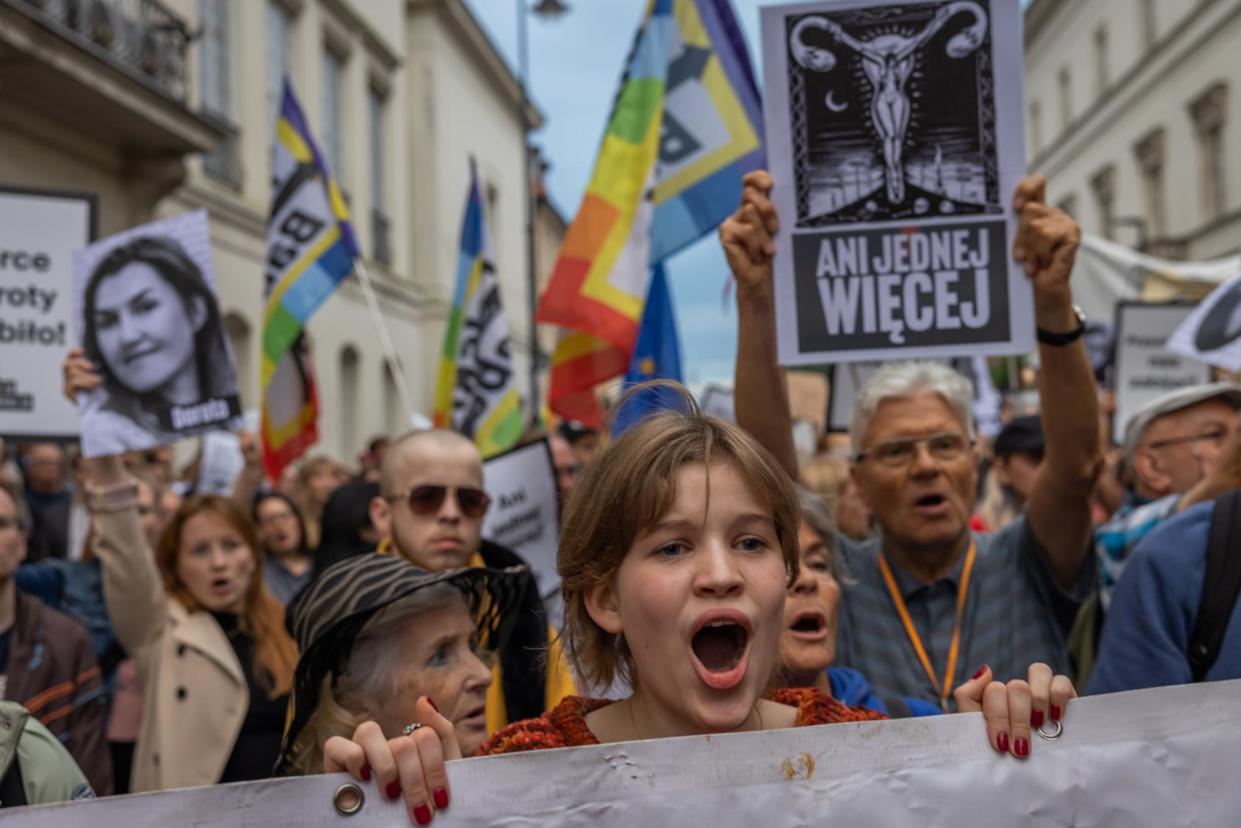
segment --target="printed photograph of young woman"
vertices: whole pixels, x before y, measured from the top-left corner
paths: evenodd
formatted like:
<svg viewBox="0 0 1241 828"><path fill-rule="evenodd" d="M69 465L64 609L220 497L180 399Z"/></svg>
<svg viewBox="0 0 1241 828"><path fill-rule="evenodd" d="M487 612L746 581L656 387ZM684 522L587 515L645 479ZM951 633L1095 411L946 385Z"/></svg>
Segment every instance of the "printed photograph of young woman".
<svg viewBox="0 0 1241 828"><path fill-rule="evenodd" d="M199 212L134 229L89 247L78 256L80 342L84 354L99 370L99 387L79 397L83 449L87 457L150 447L212 429L234 427L239 413L238 389L233 361L211 279L206 214Z"/></svg>

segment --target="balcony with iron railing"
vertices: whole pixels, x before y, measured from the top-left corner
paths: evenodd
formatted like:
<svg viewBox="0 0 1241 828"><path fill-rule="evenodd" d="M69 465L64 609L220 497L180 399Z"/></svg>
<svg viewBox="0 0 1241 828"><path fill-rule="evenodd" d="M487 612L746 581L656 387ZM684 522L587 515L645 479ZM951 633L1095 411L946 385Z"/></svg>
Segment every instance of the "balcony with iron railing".
<svg viewBox="0 0 1241 828"><path fill-rule="evenodd" d="M187 53L193 37L183 19L157 0L0 0L0 87L8 105L22 105L62 121L83 132L134 151L201 152L212 148L227 135L219 126L191 111L188 106Z"/></svg>

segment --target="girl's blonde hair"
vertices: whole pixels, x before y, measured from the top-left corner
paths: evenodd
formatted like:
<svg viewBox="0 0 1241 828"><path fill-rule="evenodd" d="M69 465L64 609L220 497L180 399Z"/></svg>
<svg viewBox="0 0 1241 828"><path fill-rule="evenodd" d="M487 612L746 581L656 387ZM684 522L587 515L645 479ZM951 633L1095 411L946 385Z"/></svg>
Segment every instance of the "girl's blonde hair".
<svg viewBox="0 0 1241 828"><path fill-rule="evenodd" d="M797 576L799 557L797 539L800 517L798 498L792 482L773 457L747 433L731 423L703 414L687 391L673 383L664 382L639 385L631 394L657 384L681 397L681 411L656 414L636 424L602 450L575 485L566 507L558 558L565 617L563 639L578 675L590 688L607 688L618 677L634 683L632 658L623 637L606 632L594 622L586 608L586 596L593 587L611 581L638 535L658 521L675 503L678 473L684 466L728 463L742 476L754 497L771 516L790 582Z"/></svg>

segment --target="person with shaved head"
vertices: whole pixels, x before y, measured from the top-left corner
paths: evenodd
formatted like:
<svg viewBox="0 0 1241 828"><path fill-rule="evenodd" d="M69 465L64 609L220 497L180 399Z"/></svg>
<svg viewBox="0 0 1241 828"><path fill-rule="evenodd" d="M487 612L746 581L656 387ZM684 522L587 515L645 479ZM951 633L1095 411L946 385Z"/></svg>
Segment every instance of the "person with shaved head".
<svg viewBox="0 0 1241 828"><path fill-rule="evenodd" d="M515 552L481 537L482 522L491 502L484 489L482 459L473 441L447 429L409 432L390 443L381 466L379 495L370 503L371 521L382 539L378 551L400 555L421 568L434 571L471 567L502 569L527 563ZM492 733L510 722L540 715L576 690L558 641L548 627L547 616L531 574L508 637L499 649L494 679L487 700L487 730Z"/></svg>

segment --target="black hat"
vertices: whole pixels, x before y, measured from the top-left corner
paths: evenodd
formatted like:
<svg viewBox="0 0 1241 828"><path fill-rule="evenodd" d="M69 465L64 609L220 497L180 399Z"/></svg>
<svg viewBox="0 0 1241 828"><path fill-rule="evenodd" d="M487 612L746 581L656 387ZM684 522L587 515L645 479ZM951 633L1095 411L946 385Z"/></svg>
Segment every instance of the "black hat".
<svg viewBox="0 0 1241 828"><path fill-rule="evenodd" d="M276 773L291 773L295 758L292 752L298 735L318 706L324 676L337 676L346 666L357 636L368 621L381 610L423 588L446 582L462 592L478 625L482 643L494 649L503 639L525 590L533 583L529 570L522 565L505 569L466 568L429 572L396 555L367 553L344 559L320 573L288 606L288 620L300 653L294 676L289 717Z"/></svg>
<svg viewBox="0 0 1241 828"><path fill-rule="evenodd" d="M1015 417L998 433L993 446L993 455L1006 458L1016 453L1023 452L1039 455L1043 453L1045 445L1041 419L1038 415Z"/></svg>

